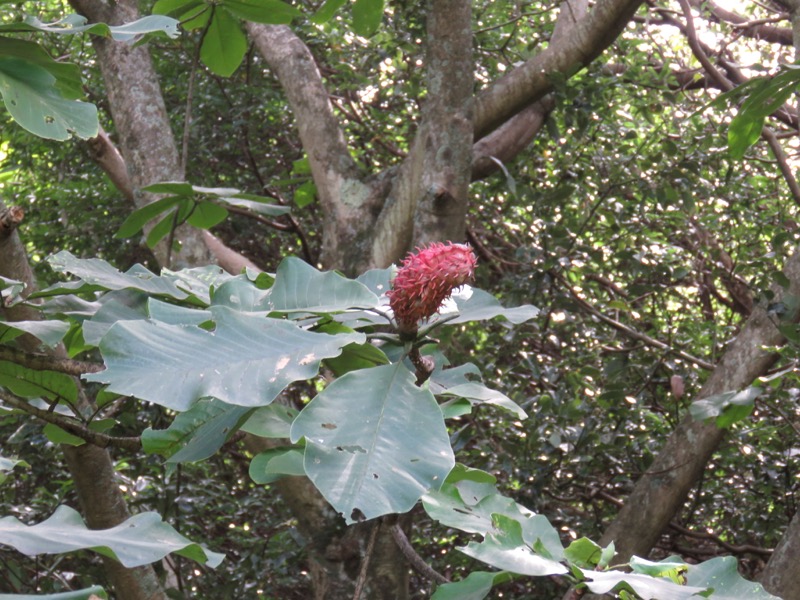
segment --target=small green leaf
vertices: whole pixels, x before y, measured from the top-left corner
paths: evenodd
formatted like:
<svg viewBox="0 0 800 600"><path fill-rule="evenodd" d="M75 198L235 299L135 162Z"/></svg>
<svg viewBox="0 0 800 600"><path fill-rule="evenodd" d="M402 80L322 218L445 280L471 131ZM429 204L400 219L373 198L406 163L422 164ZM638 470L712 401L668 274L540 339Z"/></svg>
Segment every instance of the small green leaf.
<svg viewBox="0 0 800 600"><path fill-rule="evenodd" d="M115 238L119 239L131 237L140 232L147 223L158 215L168 210L181 201L181 196L170 196L150 203L136 210L128 216L114 236Z"/></svg>
<svg viewBox="0 0 800 600"><path fill-rule="evenodd" d="M234 73L241 63L247 50L247 40L237 19L222 6L216 5L210 24L207 28L201 45L200 54L201 60L214 73L223 77L228 77Z"/></svg>
<svg viewBox="0 0 800 600"><path fill-rule="evenodd" d="M203 229L209 229L222 222L228 217L228 211L224 208L214 203L206 201L197 204L187 220L190 225Z"/></svg>
<svg viewBox="0 0 800 600"><path fill-rule="evenodd" d="M271 24L288 24L295 18L302 16L302 13L294 7L284 2L277 0L222 0L222 4L226 8L234 15L244 20L258 23Z"/></svg>
<svg viewBox="0 0 800 600"><path fill-rule="evenodd" d="M353 22L353 29L357 34L365 37L369 37L377 30L381 23L383 17L384 7L384 0L355 0L352 8Z"/></svg>
<svg viewBox="0 0 800 600"><path fill-rule="evenodd" d="M296 188L294 192L293 199L298 208L303 208L314 202L316 200L317 188L313 181L307 181Z"/></svg>
<svg viewBox="0 0 800 600"><path fill-rule="evenodd" d="M310 19L311 22L317 24L322 24L328 22L347 1L348 0L326 0L323 4L314 14Z"/></svg>
<svg viewBox="0 0 800 600"><path fill-rule="evenodd" d="M86 444L85 440L70 433L55 424L47 423L43 428L43 432L50 442L57 444L64 444L72 446L80 446Z"/></svg>
<svg viewBox="0 0 800 600"><path fill-rule="evenodd" d="M572 541L564 551L564 557L573 564L583 568L588 568L592 569L596 567L602 556L602 548L596 543L585 537L580 538Z"/></svg>
<svg viewBox="0 0 800 600"><path fill-rule="evenodd" d="M181 224L181 221L175 209L171 210L151 229L146 238L146 245L152 249L162 240L168 236L172 230Z"/></svg>
<svg viewBox="0 0 800 600"><path fill-rule="evenodd" d="M154 5L152 9L152 13L155 14L167 15L182 9L186 9L203 4L202 0L158 0Z"/></svg>
<svg viewBox="0 0 800 600"><path fill-rule="evenodd" d="M732 424L747 417L753 409L755 400L763 393L762 389L756 386L752 386L740 391L729 391L698 400L692 403L689 408L690 413L694 419L700 421L717 417L717 427L728 427Z"/></svg>
<svg viewBox="0 0 800 600"><path fill-rule="evenodd" d="M11 459L0 456L0 484L2 484L8 477L7 473L13 470L16 466L23 467L30 467L29 463L23 460L19 459Z"/></svg>
<svg viewBox="0 0 800 600"><path fill-rule="evenodd" d="M74 403L77 399L77 386L74 379L66 374L48 371L29 369L8 361L0 361L0 386L4 386L15 395L25 398L43 398L52 401L64 400Z"/></svg>
<svg viewBox="0 0 800 600"><path fill-rule="evenodd" d="M256 455L250 463L249 472L250 477L256 484L268 484L284 476L301 476L305 475L303 464L303 451L295 447L284 447L271 449Z"/></svg>

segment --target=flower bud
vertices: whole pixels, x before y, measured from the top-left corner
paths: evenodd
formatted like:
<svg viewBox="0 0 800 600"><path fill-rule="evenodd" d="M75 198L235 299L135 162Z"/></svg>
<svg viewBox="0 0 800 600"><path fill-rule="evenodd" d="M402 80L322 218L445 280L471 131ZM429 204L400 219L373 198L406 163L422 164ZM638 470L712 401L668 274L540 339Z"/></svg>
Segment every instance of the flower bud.
<svg viewBox="0 0 800 600"><path fill-rule="evenodd" d="M403 262L393 282L392 289L387 292L400 332L415 333L419 322L427 319L436 313L455 288L473 279L477 259L469 245L448 243L434 243L409 254Z"/></svg>

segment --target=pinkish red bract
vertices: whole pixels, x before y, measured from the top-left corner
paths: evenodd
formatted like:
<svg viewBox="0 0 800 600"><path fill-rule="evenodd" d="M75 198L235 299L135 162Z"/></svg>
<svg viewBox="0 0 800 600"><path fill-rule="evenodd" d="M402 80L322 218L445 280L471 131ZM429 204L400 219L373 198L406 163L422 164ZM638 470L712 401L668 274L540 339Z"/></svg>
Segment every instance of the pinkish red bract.
<svg viewBox="0 0 800 600"><path fill-rule="evenodd" d="M477 260L469 245L451 243L433 243L426 247L420 248L406 257L393 282L392 289L387 293L400 332L415 333L419 322L428 318L435 314L454 289L473 279Z"/></svg>

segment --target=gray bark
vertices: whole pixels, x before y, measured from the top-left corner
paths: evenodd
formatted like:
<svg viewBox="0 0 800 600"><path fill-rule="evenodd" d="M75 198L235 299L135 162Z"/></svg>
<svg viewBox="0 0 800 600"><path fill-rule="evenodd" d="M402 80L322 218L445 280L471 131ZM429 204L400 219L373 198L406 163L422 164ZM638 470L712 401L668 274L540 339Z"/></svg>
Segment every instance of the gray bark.
<svg viewBox="0 0 800 600"><path fill-rule="evenodd" d="M476 97L475 118L475 138L479 139L492 131L529 105L539 100L552 90L550 75L556 73L569 77L598 57L618 36L641 4L642 0L599 0L587 15L579 20L569 35L553 41L544 51L512 70L492 84Z"/></svg>
<svg viewBox="0 0 800 600"><path fill-rule="evenodd" d="M171 128L157 75L154 70L147 45L134 46L98 36L91 36L106 86L111 114L122 154L128 169L136 206L140 207L158 198L141 191L142 187L161 181L181 181L185 178L180 168L180 158ZM164 241L153 250L160 264L178 268L213 263L215 258L203 242L202 231L184 224L176 230L174 238L181 248L170 254ZM136 0L121 0L113 3L100 0L71 0L72 6L92 22L103 22L115 25L133 21L140 17Z"/></svg>
<svg viewBox="0 0 800 600"><path fill-rule="evenodd" d="M759 579L762 584L767 591L785 600L800 600L800 570L797 565L798 557L800 557L800 512L796 512L781 540L775 549Z"/></svg>

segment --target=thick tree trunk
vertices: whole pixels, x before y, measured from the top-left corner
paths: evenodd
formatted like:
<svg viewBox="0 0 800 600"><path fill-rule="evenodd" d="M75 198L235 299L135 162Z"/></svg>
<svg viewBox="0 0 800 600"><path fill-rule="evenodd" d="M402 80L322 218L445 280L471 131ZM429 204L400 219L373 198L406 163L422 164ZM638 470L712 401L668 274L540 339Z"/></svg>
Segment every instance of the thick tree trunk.
<svg viewBox="0 0 800 600"><path fill-rule="evenodd" d="M146 45L135 46L94 35L92 40L106 87L111 114L122 154L127 166L136 206L140 207L156 199L153 195L142 192L141 188L160 181L181 181L185 178L180 167L180 158L172 131L158 80ZM175 232L174 239L180 246L176 252L169 252L165 241L161 243L153 250L161 265L179 268L214 263L214 257L204 243L202 231L183 224ZM72 6L92 22L103 22L115 25L133 21L140 17L136 0L121 0L113 3L100 0L71 0Z"/></svg>
<svg viewBox="0 0 800 600"><path fill-rule="evenodd" d="M124 521L130 516L124 499L115 479L113 463L107 450L87 444L79 447L62 446L68 467L72 474L85 520L90 528L101 529L112 527ZM118 600L166 600L155 572L150 565L129 570L113 559L104 559L107 574ZM15 229L0 227L0 275L26 283L25 295L32 293L36 286L24 248ZM8 321L37 320L42 317L37 310L21 304L10 308L0 308ZM29 336L22 336L16 340L28 351L39 350L39 341ZM49 352L58 356L66 356L63 347L57 347ZM82 405L76 407L80 410L89 408L84 395L80 394ZM0 200L0 214L6 208Z"/></svg>
<svg viewBox="0 0 800 600"><path fill-rule="evenodd" d="M796 512L779 544L778 544L760 577L760 581L766 590L784 600L800 600L800 569L797 564L800 553L800 511Z"/></svg>
<svg viewBox="0 0 800 600"><path fill-rule="evenodd" d="M711 423L699 423L687 416L669 438L648 470L639 480L623 508L607 529L601 540L602 545L614 541L619 560L627 560L631 555L646 556L670 521L684 503L689 492L703 472L709 459L722 440L725 432ZM701 399L727 391L744 389L773 365L778 357L768 349L784 345L785 339L778 329L777 317L757 306L697 396ZM800 292L800 252L796 252L786 262L783 271L791 283L788 289L774 287L774 302L781 302L783 297L796 297ZM791 315L793 320L797 320L797 315Z"/></svg>

